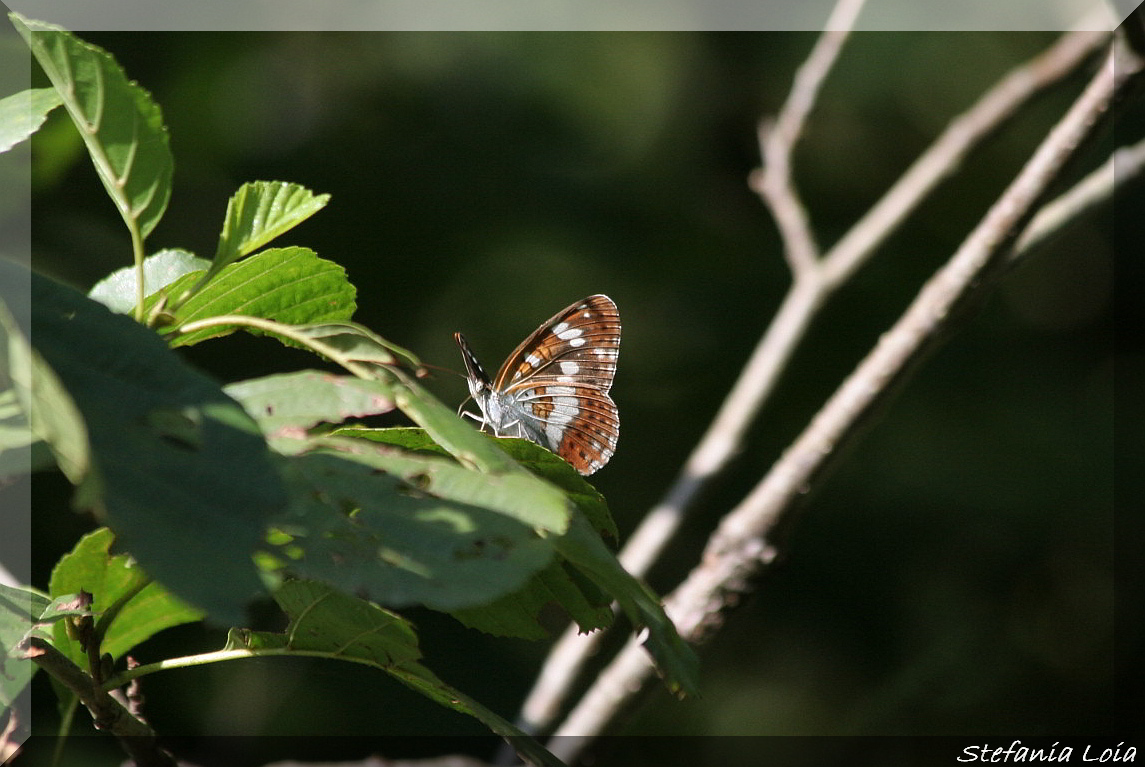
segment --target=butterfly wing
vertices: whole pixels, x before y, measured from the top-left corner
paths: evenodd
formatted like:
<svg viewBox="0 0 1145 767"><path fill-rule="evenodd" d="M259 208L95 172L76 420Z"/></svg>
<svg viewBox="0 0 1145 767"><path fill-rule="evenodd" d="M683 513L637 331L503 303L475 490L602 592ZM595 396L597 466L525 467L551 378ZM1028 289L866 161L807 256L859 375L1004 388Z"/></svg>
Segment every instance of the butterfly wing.
<svg viewBox="0 0 1145 767"><path fill-rule="evenodd" d="M583 474L590 474L605 465L615 451L619 426L617 409L609 394L616 370L620 337L620 320L615 303L605 295L594 295L567 307L544 323L518 346L501 367L493 385L494 389L511 396L524 427L523 431L568 461Z"/></svg>

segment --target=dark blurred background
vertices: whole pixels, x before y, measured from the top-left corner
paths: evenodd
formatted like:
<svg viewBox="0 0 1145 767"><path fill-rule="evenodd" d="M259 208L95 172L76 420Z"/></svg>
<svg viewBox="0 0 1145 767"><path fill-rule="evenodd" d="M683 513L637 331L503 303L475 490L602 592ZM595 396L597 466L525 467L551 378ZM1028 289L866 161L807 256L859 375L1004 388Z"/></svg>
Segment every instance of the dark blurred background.
<svg viewBox="0 0 1145 767"><path fill-rule="evenodd" d="M660 497L720 403L790 283L774 225L745 180L758 161L756 123L779 108L814 35L740 33L225 33L203 34L84 33L82 37L107 49L161 104L176 162L171 206L147 244L212 255L229 194L248 179L289 180L332 195L329 207L275 244L299 244L343 265L358 288L358 320L436 365L462 370L450 333L462 329L490 368L556 309L590 293L606 292L619 304L625 333L615 389L623 425L617 456L592 481L606 496L624 535ZM680 704L658 689L626 727L625 733L729 735L1093 735L1112 732L1118 712L1114 694L1114 251L1140 236L1140 185L1102 212L1077 225L1004 281L880 414L804 507L784 555L715 640L703 648L703 696ZM974 225L1089 78L1090 69L1035 102L970 160L824 309L731 470L710 489L650 583L666 592L691 568L716 521L752 486ZM1017 33L856 34L846 46L796 155L797 179L821 244L829 246L862 214L946 125L1010 68L1045 48L1054 35ZM375 673L333 663L262 660L163 673L144 679L148 717L160 732L173 735L470 735L483 730ZM69 124L57 113L34 142L34 256L39 269L85 288L131 259L128 237ZM545 656L545 645L486 637L430 612L414 611L428 665L444 678L511 719ZM315 365L313 358L263 339L234 336L186 351L187 357L223 382ZM52 564L92 522L67 510L70 490L59 476L41 475L34 485L35 586L45 587ZM194 625L166 632L138 650L144 660L220 648L225 634ZM683 764L735 764L725 739L697 739ZM51 733L56 721L50 691L40 678L35 731ZM466 395L462 378L440 371L429 385L449 404ZM1138 140L1145 131L1139 107L1121 118L1119 141ZM1114 145L1108 130L1084 156L1091 166Z"/></svg>

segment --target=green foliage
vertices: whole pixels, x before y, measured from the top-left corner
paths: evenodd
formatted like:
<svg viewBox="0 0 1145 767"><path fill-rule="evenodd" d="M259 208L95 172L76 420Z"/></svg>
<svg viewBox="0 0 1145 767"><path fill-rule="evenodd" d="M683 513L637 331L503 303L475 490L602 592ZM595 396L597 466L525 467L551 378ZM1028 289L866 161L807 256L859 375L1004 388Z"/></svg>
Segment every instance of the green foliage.
<svg viewBox="0 0 1145 767"><path fill-rule="evenodd" d="M46 595L34 589L25 587L15 587L0 583L0 713L7 709L24 688L29 684L36 667L29 661L22 658L17 648L21 641L36 631L53 605L52 600Z"/></svg>
<svg viewBox="0 0 1145 767"><path fill-rule="evenodd" d="M417 383L418 358L353 320L356 293L343 268L302 247L262 248L325 206L329 197L283 181L245 183L231 199L212 262L176 248L143 257L142 241L166 208L172 165L159 110L107 54L58 28L12 16L81 132L101 178L131 231L136 267L115 272L85 295L32 274L35 346L0 306L4 358L12 372L0 380L0 466L29 464L32 447L45 443L76 490L74 503L108 525L81 540L52 572L51 596L90 593L99 649L118 657L162 628L203 617L242 626L246 604L269 587L292 623L284 635L232 629L229 650L315 654L379 667L441 704L475 717L499 734L518 739L521 733L423 668L412 625L384 608L419 605L451 613L464 623L499 635L538 638L549 634L567 615L585 631L609 624L613 598L637 626L649 628L649 647L675 691L695 690L695 658L676 634L653 593L623 570L602 538L615 540L616 530L603 497L560 458L529 442L493 439L475 430ZM239 330L275 338L342 367L350 376L304 371L233 383L223 388L182 361L172 348L204 342ZM421 428L367 429L346 421L398 410ZM33 121L0 129L0 137L28 135L53 105L47 94L31 94ZM79 664L89 657L60 623L52 631L52 642ZM560 764L532 741L516 742L533 764ZM43 605L38 601L12 625L24 626Z"/></svg>
<svg viewBox="0 0 1145 767"><path fill-rule="evenodd" d="M91 610L97 620L109 620L100 641L100 650L118 659L137 645L165 628L198 620L202 617L202 613L183 602L148 577L129 555L110 553L116 537L108 528L99 528L80 539L72 551L65 555L53 569L49 586L49 595L59 598L84 592L92 595ZM56 647L82 667L86 666L86 655L77 642L69 637L64 624L57 622L53 628L53 639ZM116 607L113 615L108 612Z"/></svg>
<svg viewBox="0 0 1145 767"><path fill-rule="evenodd" d="M212 271L218 271L241 257L248 255L317 212L328 203L329 194L315 195L309 190L297 184L259 181L243 185L229 202L225 220L212 266Z"/></svg>
<svg viewBox="0 0 1145 767"><path fill-rule="evenodd" d="M146 237L160 220L169 200L173 161L159 107L139 85L128 81L122 70L108 53L80 40L58 26L25 18L13 12L10 17L52 83L83 139L101 180L128 227Z"/></svg>
<svg viewBox="0 0 1145 767"><path fill-rule="evenodd" d="M421 655L412 625L400 617L373 604L333 590L321 584L307 581L287 581L275 592L275 599L291 620L284 634L232 630L227 649L248 649L254 652L294 653L351 661L380 669L443 706L478 719L492 731L507 738L526 762L537 767L561 767L562 763L515 727L493 712L444 682L418 661Z"/></svg>
<svg viewBox="0 0 1145 767"><path fill-rule="evenodd" d="M192 272L173 282L144 304L149 311L161 297L172 298L177 304L170 322L177 326L224 315L254 316L286 324L316 323L348 320L355 309L355 289L346 279L345 269L320 257L310 250L299 246L267 250L224 268L204 287L182 302L180 298L203 278L203 273ZM189 345L235 332L237 325L214 325L208 328L176 335L171 340L171 346Z"/></svg>
<svg viewBox="0 0 1145 767"><path fill-rule="evenodd" d="M264 440L251 418L212 381L182 361L151 331L64 286L32 274L32 318L36 333L36 348L74 400L90 440L90 467L79 480L75 504L103 519L152 576L218 620L233 624L243 620L243 606L261 587L250 557L263 538L268 515L285 505L281 480L271 463Z"/></svg>
<svg viewBox="0 0 1145 767"><path fill-rule="evenodd" d="M87 430L72 398L40 354L30 344L26 334L19 326L7 307L0 301L0 383L8 384L6 390L0 392L0 477L14 474L21 466L26 471L42 467L39 462L33 463L33 449L37 443L47 445L62 472L76 485L87 475L90 460ZM21 268L10 262L0 260L0 279L6 284L23 284L24 277Z"/></svg>
<svg viewBox="0 0 1145 767"><path fill-rule="evenodd" d="M0 99L0 152L4 152L31 136L43 123L50 111L62 103L61 97L54 88L26 90Z"/></svg>
<svg viewBox="0 0 1145 767"><path fill-rule="evenodd" d="M150 295L185 275L195 272L203 272L210 266L210 262L182 249L165 249L145 258L142 265L144 278L144 293ZM94 286L88 293L89 297L102 303L114 312L128 315L135 306L138 293L136 281L137 270L132 267L123 267L113 272Z"/></svg>

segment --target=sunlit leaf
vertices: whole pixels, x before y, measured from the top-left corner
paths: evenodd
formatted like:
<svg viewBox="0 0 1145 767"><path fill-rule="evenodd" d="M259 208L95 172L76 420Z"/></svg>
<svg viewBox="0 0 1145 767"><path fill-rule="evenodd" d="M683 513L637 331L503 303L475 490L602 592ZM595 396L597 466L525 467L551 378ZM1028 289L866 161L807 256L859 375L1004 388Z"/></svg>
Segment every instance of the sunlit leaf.
<svg viewBox="0 0 1145 767"><path fill-rule="evenodd" d="M0 99L0 152L4 152L31 136L43 123L50 111L62 103L62 99L54 88L42 88L22 91Z"/></svg>
<svg viewBox="0 0 1145 767"><path fill-rule="evenodd" d="M390 607L419 603L442 611L488 602L518 588L552 559L552 545L539 537L530 526L508 516L436 495L432 489L331 454L309 454L286 459L282 470L291 491L291 505L285 514L273 520L273 525L290 539L279 546L279 565L292 573L321 580L348 592L366 594L372 599Z"/></svg>
<svg viewBox="0 0 1145 767"><path fill-rule="evenodd" d="M256 181L244 184L229 201L212 269L216 271L236 260L253 252L281 234L305 220L325 206L329 199L329 194L316 195L301 185L283 182Z"/></svg>
<svg viewBox="0 0 1145 767"><path fill-rule="evenodd" d="M181 249L165 249L145 258L143 262L144 282L144 295L150 295L183 276L195 272L201 273L210 266L210 262ZM89 297L103 304L113 311L128 315L135 306L137 300L136 267L123 267L113 272L94 286L88 293Z"/></svg>
<svg viewBox="0 0 1145 767"><path fill-rule="evenodd" d="M239 382L223 387L227 394L240 402L266 435L270 436L285 430L305 430L319 423L340 423L348 418L381 414L393 409L392 395L384 382L337 375L310 370L274 375Z"/></svg>
<svg viewBox="0 0 1145 767"><path fill-rule="evenodd" d="M10 17L58 93L84 141L105 189L130 227L137 227L143 237L148 235L161 218L170 196L173 162L160 109L143 88L127 79L122 69L108 53L75 37L63 28L13 13Z"/></svg>
<svg viewBox="0 0 1145 767"><path fill-rule="evenodd" d="M343 267L318 257L313 251L301 246L266 250L225 268L200 291L178 307L173 321L176 326L217 316L234 314L263 318L291 325L321 322L348 320L355 310L355 288L348 281ZM232 324L212 327L173 336L172 346L188 345L234 332L238 327ZM162 292L176 299L200 279L200 274L189 274L171 284ZM156 297L144 304L150 309Z"/></svg>
<svg viewBox="0 0 1145 767"><path fill-rule="evenodd" d="M63 556L52 571L49 592L54 598L83 591L93 595L91 609L98 621L112 605L127 596L131 597L117 613L104 636L100 649L118 659L142 642L163 629L201 619L202 613L173 596L158 583L151 581L130 556L123 554L112 555L109 551L116 537L108 528L101 528L82 537L71 551ZM54 645L82 667L87 667L86 655L75 640L69 638L62 624L54 626Z"/></svg>

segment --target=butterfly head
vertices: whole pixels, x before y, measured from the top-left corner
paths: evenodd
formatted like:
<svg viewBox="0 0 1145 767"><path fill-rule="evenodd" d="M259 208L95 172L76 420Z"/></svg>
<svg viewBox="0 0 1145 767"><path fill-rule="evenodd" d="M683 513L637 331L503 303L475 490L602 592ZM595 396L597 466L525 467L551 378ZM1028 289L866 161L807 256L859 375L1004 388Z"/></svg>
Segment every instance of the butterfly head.
<svg viewBox="0 0 1145 767"><path fill-rule="evenodd" d="M461 350L467 374L467 382L470 393L474 400L480 403L487 399L492 389L491 381L463 335L459 332L455 332L454 338Z"/></svg>

